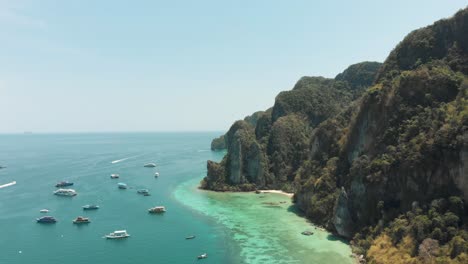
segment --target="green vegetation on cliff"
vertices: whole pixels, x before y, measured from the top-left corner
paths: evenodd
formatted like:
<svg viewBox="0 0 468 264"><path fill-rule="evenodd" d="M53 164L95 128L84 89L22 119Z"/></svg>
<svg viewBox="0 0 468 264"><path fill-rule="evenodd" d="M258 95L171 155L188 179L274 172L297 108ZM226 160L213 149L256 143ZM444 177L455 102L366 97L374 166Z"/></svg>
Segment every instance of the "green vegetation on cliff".
<svg viewBox="0 0 468 264"><path fill-rule="evenodd" d="M224 136L228 153L221 163L208 162L208 175L202 182L202 188L217 190L253 190L257 188L275 188L294 192L295 203L311 220L344 237L353 238L352 243L355 252L363 254L370 263L466 263L468 259L468 74L468 9L463 9L452 18L439 21L430 26L412 32L392 51L383 65L373 62L365 62L353 65L332 79L320 77L302 77L292 90L279 93L271 110L255 113L255 122L237 121Z"/></svg>
<svg viewBox="0 0 468 264"><path fill-rule="evenodd" d="M225 137L226 136L222 135L221 136L212 140L211 145L211 150L221 150L226 149Z"/></svg>
<svg viewBox="0 0 468 264"><path fill-rule="evenodd" d="M228 153L220 164L209 162L208 167L209 173L202 184L203 188L218 190L253 190L257 188L277 188L293 192L299 190L301 184L294 181L297 173L303 163L309 159L310 145L313 129L326 120L339 114L344 109L351 105L354 96L365 91L359 83L368 83L368 72L373 68L375 77L379 68L373 66L381 64L374 62L364 62L350 66L353 70L346 73L346 78L352 79L355 83L351 85L344 80L329 79L321 77L303 77L296 84L292 90L280 93L276 98L274 106L269 110L256 112L252 115L234 123L226 134L220 138L213 140L211 147L215 149L224 142ZM356 78L351 76L351 72L364 78L361 82ZM209 167L221 165L225 170L217 170ZM364 70L365 74L360 73L359 69ZM212 174L216 172L225 175ZM374 65L369 68L365 65Z"/></svg>

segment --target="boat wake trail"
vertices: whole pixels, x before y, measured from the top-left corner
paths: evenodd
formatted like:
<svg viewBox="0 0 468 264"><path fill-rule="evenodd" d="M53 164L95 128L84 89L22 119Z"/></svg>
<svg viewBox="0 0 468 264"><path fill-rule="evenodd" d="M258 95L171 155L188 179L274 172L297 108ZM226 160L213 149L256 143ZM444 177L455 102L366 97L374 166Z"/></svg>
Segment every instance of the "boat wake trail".
<svg viewBox="0 0 468 264"><path fill-rule="evenodd" d="M16 181L12 181L12 182L6 184L0 185L0 189L3 188L11 186L16 184Z"/></svg>
<svg viewBox="0 0 468 264"><path fill-rule="evenodd" d="M125 158L117 160L111 161L112 164L118 163L126 160L131 158L133 157L128 157L126 158Z"/></svg>

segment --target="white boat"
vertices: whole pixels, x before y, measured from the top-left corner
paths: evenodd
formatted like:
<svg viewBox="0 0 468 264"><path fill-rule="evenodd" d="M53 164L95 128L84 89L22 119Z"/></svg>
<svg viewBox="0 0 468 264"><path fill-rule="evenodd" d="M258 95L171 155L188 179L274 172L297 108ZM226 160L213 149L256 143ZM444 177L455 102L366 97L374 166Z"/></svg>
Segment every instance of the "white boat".
<svg viewBox="0 0 468 264"><path fill-rule="evenodd" d="M148 163L143 166L145 167L156 167L156 164L154 163Z"/></svg>
<svg viewBox="0 0 468 264"><path fill-rule="evenodd" d="M118 230L106 235L105 234L105 238L110 239L118 239L130 237L126 230Z"/></svg>
<svg viewBox="0 0 468 264"><path fill-rule="evenodd" d="M55 195L64 196L76 196L77 194L75 190L73 189L59 189L55 191L54 192Z"/></svg>
<svg viewBox="0 0 468 264"><path fill-rule="evenodd" d="M99 209L99 206L97 205L84 205L86 206L82 206L83 210L94 210Z"/></svg>
<svg viewBox="0 0 468 264"><path fill-rule="evenodd" d="M89 218L84 217L80 216L79 216L73 220L74 225L75 224L79 224L90 223L90 222Z"/></svg>
<svg viewBox="0 0 468 264"><path fill-rule="evenodd" d="M159 172L155 172L154 176L157 177L159 177L160 173L159 175Z"/></svg>
<svg viewBox="0 0 468 264"><path fill-rule="evenodd" d="M41 208L40 213L47 213L50 211L47 209L42 209Z"/></svg>
<svg viewBox="0 0 468 264"><path fill-rule="evenodd" d="M200 259L204 259L207 258L207 253L204 253L200 255L196 258Z"/></svg>
<svg viewBox="0 0 468 264"><path fill-rule="evenodd" d="M115 179L119 178L119 174L111 174L110 177L111 179Z"/></svg>
<svg viewBox="0 0 468 264"><path fill-rule="evenodd" d="M162 213L166 212L166 210L164 206L155 206L157 207L153 207L149 209L148 210L149 213Z"/></svg>

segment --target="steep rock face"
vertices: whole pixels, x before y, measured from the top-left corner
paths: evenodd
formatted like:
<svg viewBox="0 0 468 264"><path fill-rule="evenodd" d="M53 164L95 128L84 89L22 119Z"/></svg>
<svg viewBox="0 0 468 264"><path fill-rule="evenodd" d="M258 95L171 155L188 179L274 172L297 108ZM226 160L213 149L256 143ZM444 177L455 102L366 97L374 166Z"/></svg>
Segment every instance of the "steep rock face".
<svg viewBox="0 0 468 264"><path fill-rule="evenodd" d="M459 153L459 157L460 161L457 166L455 166L451 167L449 173L451 174L456 186L461 190L464 196L465 201L468 201L468 177L465 176L468 175L468 131L465 131L463 135L463 139L464 143L462 148Z"/></svg>
<svg viewBox="0 0 468 264"><path fill-rule="evenodd" d="M222 135L221 136L212 140L211 145L211 150L221 150L226 149L225 137L226 136Z"/></svg>
<svg viewBox="0 0 468 264"><path fill-rule="evenodd" d="M229 161L229 179L230 183L235 184L245 183L245 177L243 177L242 170L243 163L242 142L243 130L238 130L232 137L230 141L229 148L228 163Z"/></svg>
<svg viewBox="0 0 468 264"><path fill-rule="evenodd" d="M252 115L247 116L242 120L246 122L242 124L245 125L249 126L253 129L255 129L257 125L258 120L265 115L271 115L271 109L269 109L265 111L258 111L252 114ZM211 145L211 150L223 150L228 148L227 137L228 135L224 134L226 135L221 135L221 136L212 140Z"/></svg>
<svg viewBox="0 0 468 264"><path fill-rule="evenodd" d="M338 233L346 237L351 237L353 234L353 222L351 219L351 215L350 210L348 206L349 202L348 196L346 192L343 187L340 193L336 204L336 208L334 210L333 221L333 225Z"/></svg>
<svg viewBox="0 0 468 264"><path fill-rule="evenodd" d="M220 189L238 189L238 185L248 185L253 188L281 188L288 191L298 190L300 182L295 182L296 175L303 162L310 157L310 141L312 130L325 120L336 115L351 104L353 96L362 92L362 87L375 77L380 63L372 62L364 62L353 66L345 71L341 80L329 79L321 77L304 77L299 80L291 91L282 92L277 96L273 107L265 111L259 111L241 121L235 122L224 136L224 141L228 150L224 163L226 176L225 186ZM321 129L318 134L329 134L325 129ZM348 84L347 79L353 80L353 84ZM203 183L208 189L211 184ZM319 152L325 157L325 150ZM327 141L323 145L334 144ZM211 177L207 177L204 181L210 181ZM335 143L331 148L337 149ZM222 139L215 139L212 144L217 141Z"/></svg>
<svg viewBox="0 0 468 264"><path fill-rule="evenodd" d="M451 195L461 195L467 198L466 185L467 178L466 163L466 102L468 54L466 33L468 29L468 9L459 12L451 19L438 21L434 25L412 32L391 53L382 67L377 78L377 83L364 95L359 113L350 126L346 145L342 154L347 159L342 161L343 175L340 180L348 191L348 206L353 213L349 218L355 228L352 232L368 224L376 223L380 213L372 210L380 200L388 205L386 209L398 208L402 211L410 209L413 201L427 202L434 197L447 197ZM354 176L349 168L363 161L357 159L364 154L368 164L361 165ZM353 186L360 185L364 174L364 187L357 190Z"/></svg>
<svg viewBox="0 0 468 264"><path fill-rule="evenodd" d="M380 68L368 62L351 66L333 80L320 77L305 77L298 81L293 90L278 94L273 108L258 115L254 126L244 121L237 121L225 136L229 152L220 164L208 162L208 174L202 183L202 188L218 190L251 190L257 188L278 188L295 192L294 201L309 219L345 237L353 238L353 248L365 256L370 249L370 261L377 256L407 249L405 256L409 263L424 263L424 256L418 255L429 238L440 243L439 255L430 256L440 263L466 263L468 259L468 173L468 10L464 9L451 18L411 33L395 48ZM236 130L242 130L235 138Z"/></svg>

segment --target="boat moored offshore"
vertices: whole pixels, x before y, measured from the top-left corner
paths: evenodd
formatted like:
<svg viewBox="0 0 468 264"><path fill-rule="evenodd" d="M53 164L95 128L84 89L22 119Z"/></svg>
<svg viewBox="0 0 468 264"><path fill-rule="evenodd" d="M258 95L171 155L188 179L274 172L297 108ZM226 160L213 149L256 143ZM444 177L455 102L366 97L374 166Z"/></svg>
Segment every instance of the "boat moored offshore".
<svg viewBox="0 0 468 264"><path fill-rule="evenodd" d="M145 189L141 189L137 190L138 195L139 194L144 194L142 195L149 194L149 190Z"/></svg>
<svg viewBox="0 0 468 264"><path fill-rule="evenodd" d="M156 206L154 207L153 207L149 209L148 210L149 213L162 213L166 212L166 208L163 206Z"/></svg>
<svg viewBox="0 0 468 264"><path fill-rule="evenodd" d="M90 223L90 222L89 218L84 217L80 216L79 216L73 220L74 225L75 224L79 224Z"/></svg>
<svg viewBox="0 0 468 264"><path fill-rule="evenodd" d="M86 206L82 206L83 210L94 210L99 209L99 206L97 205L84 205Z"/></svg>
<svg viewBox="0 0 468 264"><path fill-rule="evenodd" d="M121 189L127 189L127 184L123 183L118 183L118 188Z"/></svg>
<svg viewBox="0 0 468 264"><path fill-rule="evenodd" d="M126 230L117 230L107 235L105 235L105 238L110 239L118 239L130 237Z"/></svg>
<svg viewBox="0 0 468 264"><path fill-rule="evenodd" d="M146 167L156 167L156 164L154 163L147 163L143 166Z"/></svg>
<svg viewBox="0 0 468 264"><path fill-rule="evenodd" d="M77 194L77 192L75 190L71 189L59 189L55 191L54 190L54 194L60 196L70 196L70 197L78 195Z"/></svg>
<svg viewBox="0 0 468 264"><path fill-rule="evenodd" d="M73 182L64 181L60 181L62 182L58 182L55 186L56 187L63 187L75 185L74 184Z"/></svg>
<svg viewBox="0 0 468 264"><path fill-rule="evenodd" d="M56 223L57 221L54 217L50 216L44 216L40 218L38 218L35 220L39 223Z"/></svg>
<svg viewBox="0 0 468 264"><path fill-rule="evenodd" d="M111 179L115 179L119 178L119 174L111 174L110 177Z"/></svg>

